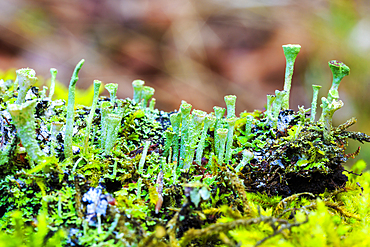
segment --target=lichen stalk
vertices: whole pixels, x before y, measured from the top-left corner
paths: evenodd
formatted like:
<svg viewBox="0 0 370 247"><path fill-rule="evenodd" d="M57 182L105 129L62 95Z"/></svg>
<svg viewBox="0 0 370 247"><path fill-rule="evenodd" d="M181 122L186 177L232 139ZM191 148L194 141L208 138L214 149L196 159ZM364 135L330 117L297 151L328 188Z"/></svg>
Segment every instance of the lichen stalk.
<svg viewBox="0 0 370 247"><path fill-rule="evenodd" d="M172 146L175 134L174 132L168 129L167 129L164 134L165 134L165 140L164 151L163 156L167 157L169 155L171 147Z"/></svg>
<svg viewBox="0 0 370 247"><path fill-rule="evenodd" d="M110 94L110 99L112 104L114 105L116 100L116 96L118 88L118 84L116 83L108 83L110 84L106 84L105 87Z"/></svg>
<svg viewBox="0 0 370 247"><path fill-rule="evenodd" d="M155 89L151 87L147 86L143 86L142 91L142 99L143 99L141 103L143 104L141 106L144 110L148 105L148 103L150 99L154 94L155 93Z"/></svg>
<svg viewBox="0 0 370 247"><path fill-rule="evenodd" d="M228 95L224 97L225 102L227 107L227 116L225 117L230 118L235 117L235 110L236 98L238 98L234 95Z"/></svg>
<svg viewBox="0 0 370 247"><path fill-rule="evenodd" d="M102 101L104 102L101 102L101 148L104 149L105 147L106 138L107 134L107 120L108 116L112 111L113 110L111 102L106 101Z"/></svg>
<svg viewBox="0 0 370 247"><path fill-rule="evenodd" d="M86 122L87 128L86 126L86 131L84 141L84 146L83 151L86 156L87 153L88 146L89 140L89 138L91 130L92 123L95 112L97 105L99 94L99 90L101 85L101 81L97 80L94 80L94 91L93 100L89 115Z"/></svg>
<svg viewBox="0 0 370 247"><path fill-rule="evenodd" d="M225 113L226 109L221 107L216 106L214 107L213 107L216 119L214 130L214 137L215 149L215 153L218 154L219 152L219 145L218 147L219 142L219 138L217 134L217 130L223 127L223 123L222 119Z"/></svg>
<svg viewBox="0 0 370 247"><path fill-rule="evenodd" d="M228 129L222 128L221 128L217 130L217 134L219 137L218 142L220 143L216 144L219 146L218 160L219 164L223 164L224 162L224 158L225 146L227 138L228 133Z"/></svg>
<svg viewBox="0 0 370 247"><path fill-rule="evenodd" d="M312 85L313 91L313 96L311 106L311 119L310 117L311 122L314 122L315 121L317 105L317 102L319 90L322 86L318 85Z"/></svg>
<svg viewBox="0 0 370 247"><path fill-rule="evenodd" d="M175 113L170 115L170 120L172 128L174 133L173 144L172 143L173 151L173 161L178 163L179 153L179 142L180 130L181 118L181 114L179 113Z"/></svg>
<svg viewBox="0 0 370 247"><path fill-rule="evenodd" d="M284 91L286 91L287 92L284 98L282 105L283 110L289 109L289 101L291 85L292 77L293 76L294 64L297 56L301 48L301 46L300 45L292 44L282 45L286 61L286 68L284 86Z"/></svg>
<svg viewBox="0 0 370 247"><path fill-rule="evenodd" d="M232 151L233 137L234 131L234 127L237 119L234 117L230 118L227 118L226 121L228 126L228 130L227 141L226 148L225 161L227 162L231 159Z"/></svg>
<svg viewBox="0 0 370 247"><path fill-rule="evenodd" d="M203 156L204 147L207 136L208 129L215 124L216 118L214 115L210 115L210 114L205 117L204 124L201 137L198 144L198 147L196 151L196 163L199 165L201 165L201 160Z"/></svg>
<svg viewBox="0 0 370 247"><path fill-rule="evenodd" d="M192 105L187 103L186 101L182 101L182 104L180 105L181 121L182 119L181 128L181 144L179 164L180 168L183 166L183 162L184 162L186 148L185 143L187 141L189 128L190 113L192 106Z"/></svg>
<svg viewBox="0 0 370 247"><path fill-rule="evenodd" d="M283 91L275 90L275 94L276 96L273 105L273 110L272 108L274 120L276 122L278 118L280 111L281 110L284 103L284 100L287 94L287 91Z"/></svg>
<svg viewBox="0 0 370 247"><path fill-rule="evenodd" d="M273 121L273 119L274 121L273 110L272 106L276 98L276 96L274 95L267 95L267 101L265 115L267 118Z"/></svg>
<svg viewBox="0 0 370 247"><path fill-rule="evenodd" d="M81 68L85 61L83 58L76 66L70 81L69 87L68 98L67 112L66 123L65 133L64 146L64 152L65 156L67 159L72 157L73 153L72 145L73 145L72 139L73 135L74 112L75 96L75 87L78 80L78 74Z"/></svg>
<svg viewBox="0 0 370 247"><path fill-rule="evenodd" d="M195 149L197 145L202 128L202 125L206 116L206 112L199 110L193 110L192 115L192 121L191 125L189 129L189 135L188 139L186 143L187 148L186 152L184 165L183 168L186 169L190 168L191 165L194 157Z"/></svg>
<svg viewBox="0 0 370 247"><path fill-rule="evenodd" d="M154 98L152 98L149 104L149 110L153 111L155 109L156 99Z"/></svg>
<svg viewBox="0 0 370 247"><path fill-rule="evenodd" d="M49 97L48 97L51 101L53 96L54 95L55 87L56 76L58 71L56 70L58 69L52 68L50 70L51 75L50 84Z"/></svg>
<svg viewBox="0 0 370 247"><path fill-rule="evenodd" d="M119 128L117 128L121 121L121 117L115 114L109 114L107 120L107 134L105 144L105 153L107 154L111 154L116 140L117 140L118 132Z"/></svg>
<svg viewBox="0 0 370 247"><path fill-rule="evenodd" d="M19 137L27 153L33 162L40 164L45 160L46 156L41 150L38 144L36 139L35 124L35 120L34 113L37 100L33 100L20 104L8 104L8 111L12 117L12 121L15 126L17 130L17 134Z"/></svg>
<svg viewBox="0 0 370 247"><path fill-rule="evenodd" d="M242 161L238 164L236 168L235 167L236 172L238 172L242 170L246 164L247 164L254 158L254 154L248 150L243 150L242 154L243 156Z"/></svg>
<svg viewBox="0 0 370 247"><path fill-rule="evenodd" d="M339 94L338 90L341 80L350 73L350 69L348 66L341 62L336 60L332 60L328 62L328 64L332 72L333 78L332 84L328 94L327 101L328 99L329 103L335 98L339 98Z"/></svg>
<svg viewBox="0 0 370 247"><path fill-rule="evenodd" d="M133 91L133 101L134 103L138 103L141 102L142 96L141 98L141 94L144 84L146 83L142 80L134 80L132 83L134 93Z"/></svg>
<svg viewBox="0 0 370 247"><path fill-rule="evenodd" d="M150 145L150 141L146 141L144 144L144 145L140 161L139 160L138 173L141 174L142 174L144 165L148 150Z"/></svg>
<svg viewBox="0 0 370 247"><path fill-rule="evenodd" d="M143 173L143 169L145 162L145 161L150 144L150 141L146 141L144 144L144 145L140 161L139 162L138 168L138 172L141 176ZM142 178L140 177L137 182L137 200L140 200L141 196L141 190L142 182Z"/></svg>
<svg viewBox="0 0 370 247"><path fill-rule="evenodd" d="M17 99L15 103L20 104L24 103L27 93L32 86L38 81L38 78L34 75L36 75L36 73L33 69L25 68L24 69L20 69L16 71L16 75L17 75L16 81L17 81L19 86L18 95Z"/></svg>
<svg viewBox="0 0 370 247"><path fill-rule="evenodd" d="M330 102L324 97L322 97L322 102L321 107L323 108L322 113L320 120L320 121L324 126L323 132L324 140L326 141L330 141L330 138L332 126L332 119L334 112L338 110L344 106L342 105L344 105L342 101L337 99L335 96L331 95L332 101Z"/></svg>

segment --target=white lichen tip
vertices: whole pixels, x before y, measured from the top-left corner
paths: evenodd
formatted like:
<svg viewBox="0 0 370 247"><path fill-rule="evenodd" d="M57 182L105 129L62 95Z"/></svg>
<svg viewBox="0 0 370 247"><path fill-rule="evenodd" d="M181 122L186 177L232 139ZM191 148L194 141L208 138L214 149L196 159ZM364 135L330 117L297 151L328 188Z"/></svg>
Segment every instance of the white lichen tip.
<svg viewBox="0 0 370 247"><path fill-rule="evenodd" d="M116 83L108 83L110 84L106 84L105 87L109 93L110 95L111 102L114 104L116 99L116 96L118 88L118 84ZM100 85L99 86L100 88Z"/></svg>
<svg viewBox="0 0 370 247"><path fill-rule="evenodd" d="M112 94L116 93L118 88L118 84L116 83L108 83L110 84L106 84L105 87L110 94Z"/></svg>
<svg viewBox="0 0 370 247"><path fill-rule="evenodd" d="M134 80L132 83L133 87L136 88L140 88L144 86L145 82L142 80Z"/></svg>
<svg viewBox="0 0 370 247"><path fill-rule="evenodd" d="M228 129L224 128L220 128L222 129L217 129L217 131L216 131L218 136L222 139L227 137L228 131Z"/></svg>
<svg viewBox="0 0 370 247"><path fill-rule="evenodd" d="M35 78L36 74L35 70L28 68L24 68L16 70L16 75L18 76L22 76L28 78Z"/></svg>
<svg viewBox="0 0 370 247"><path fill-rule="evenodd" d="M180 108L181 115L189 115L192 107L192 105L183 100L181 103Z"/></svg>
<svg viewBox="0 0 370 247"><path fill-rule="evenodd" d="M143 89L142 94L143 98L147 100L148 100L154 95L155 91L155 89L149 86L143 86L142 91Z"/></svg>
<svg viewBox="0 0 370 247"><path fill-rule="evenodd" d="M36 105L37 101L35 100L31 100L33 101L26 101L26 102L19 105L20 104L9 104L8 106L8 110L11 114L12 116L17 115L26 109L26 108L31 107L35 107L30 105Z"/></svg>
<svg viewBox="0 0 370 247"><path fill-rule="evenodd" d="M237 96L236 98L236 95L227 95L223 97L225 98L224 99L227 104L235 104Z"/></svg>
<svg viewBox="0 0 370 247"><path fill-rule="evenodd" d="M17 78L16 79L18 83L19 87L18 96L16 103L16 104L20 104L24 102L27 92L30 88L32 86L37 82L38 78L34 76L36 76L36 72L32 69L27 68L23 68L16 71Z"/></svg>
<svg viewBox="0 0 370 247"><path fill-rule="evenodd" d="M285 44L287 45L282 45L283 49L290 49L296 51L298 50L298 53L301 48L302 47L298 44Z"/></svg>
<svg viewBox="0 0 370 247"><path fill-rule="evenodd" d="M145 83L143 80L135 80L132 82L133 90L134 90L133 97L133 102L135 103L139 103L141 101L142 95L141 97L142 91L142 89Z"/></svg>
<svg viewBox="0 0 370 247"><path fill-rule="evenodd" d="M199 110L193 110L192 113L194 121L199 122L199 123L203 122L207 114L206 112Z"/></svg>
<svg viewBox="0 0 370 247"><path fill-rule="evenodd" d="M207 116L206 114L205 123L206 124L208 124L212 126L215 122L216 120L216 116L212 115L213 114L208 114Z"/></svg>

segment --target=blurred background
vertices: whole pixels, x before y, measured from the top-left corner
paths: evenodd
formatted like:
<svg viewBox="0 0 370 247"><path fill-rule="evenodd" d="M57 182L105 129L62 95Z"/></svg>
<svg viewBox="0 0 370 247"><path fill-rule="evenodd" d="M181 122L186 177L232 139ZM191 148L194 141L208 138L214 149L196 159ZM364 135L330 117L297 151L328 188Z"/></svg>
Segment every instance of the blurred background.
<svg viewBox="0 0 370 247"><path fill-rule="evenodd" d="M215 105L226 107L222 97L228 94L237 94L237 113L247 110L264 109L267 94L273 94L276 89L282 90L285 70L285 59L281 44L299 44L303 47L297 58L293 79L290 104L292 109L297 110L298 104L310 108L313 84L323 85L319 97L326 96L332 79L327 62L333 59L341 60L351 68L351 74L343 79L340 89L340 97L346 105L334 114L334 125L339 125L353 116L357 117L358 123L350 129L370 133L370 93L370 28L370 1L328 0L251 0L247 1L239 0L110 0L0 0L0 69L30 67L36 70L38 77L46 79L50 77L49 68L58 68L57 79L67 86L74 67L82 57L86 60L76 87L83 89L89 88L95 78L107 83L119 83L118 98L132 97L131 82L135 79L142 79L156 90L157 108L166 111L178 109L182 99L192 104L193 108L212 112ZM360 156L370 163L370 144L364 144ZM359 144L354 142L350 144L349 152L356 150Z"/></svg>

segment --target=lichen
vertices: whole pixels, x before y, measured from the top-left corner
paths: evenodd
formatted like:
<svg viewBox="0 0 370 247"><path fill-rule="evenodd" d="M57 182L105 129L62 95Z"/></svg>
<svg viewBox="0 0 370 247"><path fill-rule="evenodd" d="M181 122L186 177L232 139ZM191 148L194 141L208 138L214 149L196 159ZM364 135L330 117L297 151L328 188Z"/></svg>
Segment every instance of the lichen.
<svg viewBox="0 0 370 247"><path fill-rule="evenodd" d="M225 96L226 117L224 107L215 107L212 113L196 110L191 111L192 105L183 101L177 111L167 113L154 108L154 100L147 104L155 92L140 80L133 81L134 99L116 99L117 84L106 85L111 97L98 97L100 82L95 81L93 104L89 107L74 104L74 88L83 59L76 68L71 80L70 99L67 106L62 100L53 100L44 93L30 94L19 104L13 104L23 89L13 81L0 82L0 121L1 127L0 172L0 245L11 246L252 246L366 246L370 243L368 219L370 215L370 173L365 170L365 161L358 161L349 172L344 166L345 162L359 153L360 149L350 154L345 153L349 139L370 143L370 135L346 130L357 121L353 118L338 127L332 126L332 114L341 107L338 90L339 81L350 71L343 63L329 61L333 74L333 85L327 97L322 99L323 113L320 121L315 121L317 86L310 109L299 105L297 113L289 108L290 86L294 62L300 47L289 45L283 48L287 59L286 78L284 88L267 97L266 111L241 112L238 117L235 113L236 95Z"/></svg>

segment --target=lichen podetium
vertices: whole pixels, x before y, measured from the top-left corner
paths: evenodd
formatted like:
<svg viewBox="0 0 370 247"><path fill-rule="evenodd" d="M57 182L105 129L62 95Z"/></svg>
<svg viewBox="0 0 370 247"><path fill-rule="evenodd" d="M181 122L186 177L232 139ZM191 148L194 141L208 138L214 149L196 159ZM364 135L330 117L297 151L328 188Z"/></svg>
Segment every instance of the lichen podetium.
<svg viewBox="0 0 370 247"><path fill-rule="evenodd" d="M20 69L16 71L17 78L16 81L18 82L19 88L18 93L18 97L16 101L16 104L20 104L24 102L26 97L26 95L29 90L38 80L38 78L36 76L36 72L32 69L26 68L28 69Z"/></svg>
<svg viewBox="0 0 370 247"><path fill-rule="evenodd" d="M12 80L0 81L0 246L111 246L115 247L132 246L258 246L370 246L369 224L370 172L365 170L366 162L359 160L349 172L344 166L348 159L357 156L360 150L346 154L349 139L370 143L370 136L360 132L347 131L356 121L355 117L336 127L332 123L333 114L343 105L338 92L339 81L350 72L348 66L335 60L328 62L333 74L333 82L327 97L322 98L321 106L323 110L319 121L315 121L316 104L319 85L314 85L311 106L298 106L298 111L290 110L289 99L295 57L300 49L299 45L287 45L283 48L287 61L286 75L284 87L267 96L266 110L236 112L236 95L225 95L226 108L215 107L212 113L192 109L192 105L183 100L178 110L166 112L155 109L155 99L148 103L155 90L144 85L144 81L137 80L132 83L134 93L133 98L117 99L117 83L105 85L111 97L99 97L100 81L95 80L92 106L74 105L74 91L83 60L76 67L70 82L68 105L62 100L52 100L52 92L47 99L45 87L40 93L18 77L19 85ZM74 148L75 153L70 152L72 147L83 148L83 154ZM18 90L19 103L13 104L16 100ZM36 74L30 71L31 79Z"/></svg>
<svg viewBox="0 0 370 247"><path fill-rule="evenodd" d="M72 140L73 136L73 132L74 114L75 94L75 90L76 84L79 78L78 79L78 74L81 68L85 61L83 58L76 66L71 78L69 86L68 97L67 115L66 120L65 130L64 149L64 153L66 158L72 158L73 154L73 148L72 150L73 142Z"/></svg>
<svg viewBox="0 0 370 247"><path fill-rule="evenodd" d="M34 114L35 108L37 101L33 100L20 104L12 104L8 105L8 112L12 115L12 120L17 129L17 133L22 142L22 144L25 148L32 161L38 164L43 163L46 157L45 153L42 152L36 140L36 132L35 134L36 124Z"/></svg>
<svg viewBox="0 0 370 247"><path fill-rule="evenodd" d="M89 141L90 134L92 122L95 112L97 105L99 94L99 90L101 85L101 81L97 80L94 80L94 91L93 100L89 116L86 123L87 125L84 142L84 148L83 150L84 154L87 154Z"/></svg>
<svg viewBox="0 0 370 247"><path fill-rule="evenodd" d="M284 110L289 109L289 101L291 85L295 61L298 54L301 48L301 46L300 45L292 44L287 44L289 45L285 45L281 46L283 47L284 54L286 58L286 68L284 86L284 91L286 91L287 92L283 100L282 107Z"/></svg>

